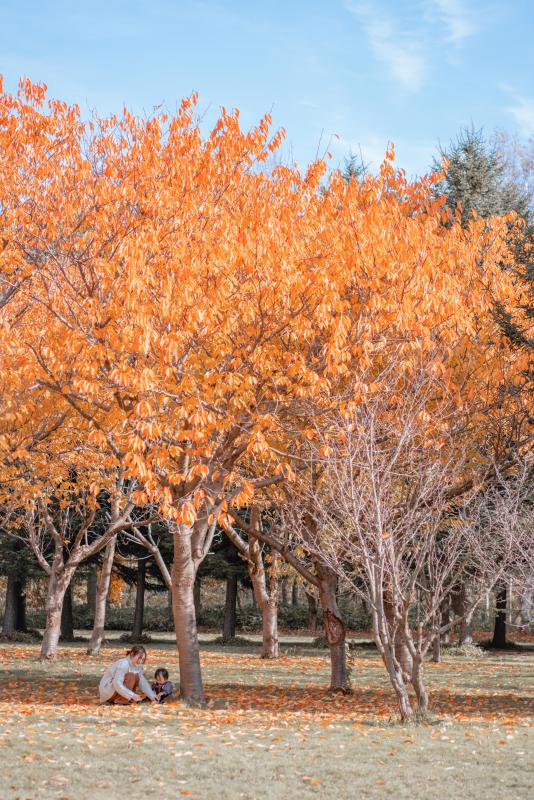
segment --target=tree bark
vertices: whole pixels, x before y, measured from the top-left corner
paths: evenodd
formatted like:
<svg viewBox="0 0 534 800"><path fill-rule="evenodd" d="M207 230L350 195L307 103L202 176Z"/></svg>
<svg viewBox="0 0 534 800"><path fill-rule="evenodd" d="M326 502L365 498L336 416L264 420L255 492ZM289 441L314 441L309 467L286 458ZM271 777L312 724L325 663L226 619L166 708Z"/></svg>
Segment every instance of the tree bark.
<svg viewBox="0 0 534 800"><path fill-rule="evenodd" d="M395 633L395 655L401 666L406 681L411 679L413 668L413 659L404 632L399 625Z"/></svg>
<svg viewBox="0 0 534 800"><path fill-rule="evenodd" d="M448 634L441 635L438 631L432 643L432 661L435 663L440 663L441 659L441 647L442 639L444 643L448 643ZM441 604L439 615L439 621L440 627L444 627L449 624L449 599L447 596Z"/></svg>
<svg viewBox="0 0 534 800"><path fill-rule="evenodd" d="M532 581L529 582L522 592L519 611L516 617L515 624L520 627L530 625L532 620L532 613L534 594L532 587Z"/></svg>
<svg viewBox="0 0 534 800"><path fill-rule="evenodd" d="M507 645L507 631L506 620L507 598L507 586L505 580L497 587L496 596L496 612L493 636L491 646L498 649L504 649Z"/></svg>
<svg viewBox="0 0 534 800"><path fill-rule="evenodd" d="M398 605L401 601L395 598L394 591L391 584L377 591L382 593L376 597L376 608L373 612L373 625L376 643L381 654L397 697L401 719L407 719L413 715L413 710L408 691L408 684L411 683L415 691L418 704L418 712L424 714L428 707L428 698L424 684L422 668L422 658L418 655L412 655L414 650L413 643L409 643L406 628L406 609Z"/></svg>
<svg viewBox="0 0 534 800"><path fill-rule="evenodd" d="M413 710L408 692L407 681L408 677L402 668L397 658L394 633L391 627L391 621L388 617L391 613L390 603L382 602L377 598L376 606L372 610L374 637L397 698L401 719L406 720L413 716Z"/></svg>
<svg viewBox="0 0 534 800"><path fill-rule="evenodd" d="M17 631L26 631L25 594L25 582L16 576L16 575L8 575L5 600L5 607L2 631L3 634L8 636L13 634Z"/></svg>
<svg viewBox="0 0 534 800"><path fill-rule="evenodd" d="M466 608L468 603L467 588L465 582L461 582L451 594L451 604L454 612L460 619L459 628L458 645L469 644L473 643L471 624L472 613L466 614Z"/></svg>
<svg viewBox="0 0 534 800"><path fill-rule="evenodd" d="M237 574L231 574L227 577L226 584L226 588L225 605L222 635L224 642L235 638L236 632L236 609L238 582L238 578Z"/></svg>
<svg viewBox="0 0 534 800"><path fill-rule="evenodd" d="M40 657L47 660L52 660L56 658L58 644L61 632L62 611L65 595L75 570L75 566L68 569L62 569L58 572L53 569L49 577L49 581L45 606L46 614L46 625L41 646Z"/></svg>
<svg viewBox="0 0 534 800"><path fill-rule="evenodd" d="M399 680L399 676L395 671L391 672L388 670L393 687L397 696L397 699L401 720L404 721L411 718L414 714L406 684L403 680Z"/></svg>
<svg viewBox="0 0 534 800"><path fill-rule="evenodd" d="M337 692L350 692L346 661L346 650L345 643L346 633L337 602L336 594L337 586L337 577L331 569L320 563L316 563L316 572L319 579L319 587L320 599L323 611L325 631L330 651L331 673L330 691Z"/></svg>
<svg viewBox="0 0 534 800"><path fill-rule="evenodd" d="M256 600L262 615L262 643L261 658L266 659L278 658L279 654L278 627L278 581L276 564L277 560L277 555L273 553L268 585L266 580L266 576L261 553L261 548L257 540L250 538L249 543L248 563L250 575Z"/></svg>
<svg viewBox="0 0 534 800"><path fill-rule="evenodd" d="M272 562L267 586L267 581L262 552L262 548L257 538L249 531L248 542L244 541L230 525L225 530L230 540L247 561L248 572L252 583L253 600L255 605L260 608L262 616L262 643L261 658L269 659L277 658L279 654L278 631L278 575L277 564L279 556L275 551L271 553ZM261 533L261 520L257 507L253 507L251 514L251 527Z"/></svg>
<svg viewBox="0 0 534 800"><path fill-rule="evenodd" d="M262 609L262 642L261 659L273 659L278 658L279 654L278 625L277 602L268 601Z"/></svg>
<svg viewBox="0 0 534 800"><path fill-rule="evenodd" d="M25 579L17 581L16 594L16 630L22 632L27 632L26 609L26 580Z"/></svg>
<svg viewBox="0 0 534 800"><path fill-rule="evenodd" d="M441 663L441 637L439 633L437 633L432 643L432 661L435 663Z"/></svg>
<svg viewBox="0 0 534 800"><path fill-rule="evenodd" d="M318 616L317 601L314 594L310 592L305 590L305 594L308 606L308 628L314 631L317 631L318 625Z"/></svg>
<svg viewBox="0 0 534 800"><path fill-rule="evenodd" d="M172 574L172 587L173 609L177 645L179 652L180 680L180 695L189 705L204 705L205 699L202 681L194 599L194 586L196 570L192 555L192 529L178 524L173 530L174 548L174 560Z"/></svg>
<svg viewBox="0 0 534 800"><path fill-rule="evenodd" d="M89 564L88 570L87 585L86 600L88 608L94 620L96 609L98 585L98 562L96 561Z"/></svg>
<svg viewBox="0 0 534 800"><path fill-rule="evenodd" d="M100 651L104 638L107 601L111 580L112 570L116 544L116 538L113 538L106 547L104 553L101 572L97 587L93 629L90 641L87 650L87 654L92 655L97 655Z"/></svg>
<svg viewBox="0 0 534 800"><path fill-rule="evenodd" d="M413 665L412 655L406 639L406 635L402 625L400 617L396 613L391 589L385 589L383 593L383 607L385 619L385 623L388 629L388 639L392 638L394 646L394 655L400 666L402 671L404 681L406 682L411 680Z"/></svg>
<svg viewBox="0 0 534 800"><path fill-rule="evenodd" d="M281 589L281 601L284 606L289 606L289 590L288 577L283 577L280 583Z"/></svg>
<svg viewBox="0 0 534 800"><path fill-rule="evenodd" d="M135 604L134 617L131 636L133 641L141 640L143 631L145 596L145 584L147 560L143 557L138 559L137 564L136 599Z"/></svg>
<svg viewBox="0 0 534 800"><path fill-rule="evenodd" d="M69 583L64 595L61 618L61 640L67 642L72 642L74 638L73 609L72 592L71 584Z"/></svg>
<svg viewBox="0 0 534 800"><path fill-rule="evenodd" d="M262 631L263 633L261 658L270 659L278 658L279 654L278 625L278 584L277 563L279 558L277 554L273 552L271 567L269 574L268 590L267 595L266 602L262 608Z"/></svg>
<svg viewBox="0 0 534 800"><path fill-rule="evenodd" d="M419 656L413 659L413 665L411 678L411 682L417 698L417 710L418 714L423 715L427 713L428 709L428 696L424 682L423 675L423 667L422 660Z"/></svg>
<svg viewBox="0 0 534 800"><path fill-rule="evenodd" d="M17 581L16 577L10 574L8 578L6 590L4 615L3 622L2 633L5 635L12 635L16 630L17 605L16 594L16 587Z"/></svg>
<svg viewBox="0 0 534 800"><path fill-rule="evenodd" d="M450 621L450 597L448 594L443 600L441 607L441 625L444 626L448 625ZM450 644L450 628L445 633L440 636L442 644Z"/></svg>
<svg viewBox="0 0 534 800"><path fill-rule="evenodd" d="M201 577L197 574L194 585L194 596L195 612L197 620L201 612Z"/></svg>

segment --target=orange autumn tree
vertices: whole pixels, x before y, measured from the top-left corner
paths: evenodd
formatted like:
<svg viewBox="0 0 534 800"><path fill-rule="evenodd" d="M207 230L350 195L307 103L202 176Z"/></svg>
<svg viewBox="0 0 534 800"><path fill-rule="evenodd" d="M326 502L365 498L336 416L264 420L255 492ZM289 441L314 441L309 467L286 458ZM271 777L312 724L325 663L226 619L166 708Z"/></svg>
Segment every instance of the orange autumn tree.
<svg viewBox="0 0 534 800"><path fill-rule="evenodd" d="M247 457L258 464L256 480L261 484L282 479L284 465L267 443L268 434L277 428L277 416L303 397L325 392L336 359L325 360L319 339L329 339L339 288L316 251L317 229L313 222L325 201L318 188L325 165L312 165L304 175L281 167L269 178L257 169L282 136L269 140L268 119L248 134L240 131L237 113L224 113L209 138L203 139L193 118L194 99L184 101L174 119L137 120L126 112L121 119L98 120L81 126L74 110L77 141L48 192L36 193L29 228L10 232L10 249L22 252L34 271L21 292L21 313L10 315L11 351L3 366L4 377L15 362L21 367L29 399L37 392L64 414L78 414L78 435L102 449L102 469L120 468L143 484L135 501L155 503L173 521L175 542L173 597L183 694L192 701L203 701L192 591L196 568L208 551L217 516L230 501L243 502L252 496L255 482L236 473L237 463ZM46 118L43 97L25 98Z"/></svg>
<svg viewBox="0 0 534 800"><path fill-rule="evenodd" d="M0 399L0 520L3 534L25 543L47 576L47 586L44 607L46 621L41 648L41 658L55 659L60 635L62 611L65 595L80 564L96 555L105 548L114 550L117 535L143 521L138 509L133 520L135 484L116 468L108 469L102 464L102 455L99 448L80 437L77 417L72 413L59 413L52 395L38 392L35 384L30 392L24 382L25 370L21 368L7 373L13 377ZM21 366L17 349L10 343L5 352L4 358L12 357L11 364Z"/></svg>
<svg viewBox="0 0 534 800"><path fill-rule="evenodd" d="M404 517L408 523L416 498L420 498L427 526L427 538L418 540L423 555L433 543L432 521L436 535L447 508L496 476L495 468L514 471L517 458L531 443L528 396L519 391L526 365L524 355L514 351L499 330L493 311L497 301L520 306L521 294L500 267L510 263L509 245L517 234L512 219L475 220L466 233L457 223L444 228L449 216L433 198L431 179L409 184L387 158L378 177L348 185L334 174L329 187L332 253L339 270L352 269L353 283L345 295L340 318L349 334L343 339L343 364L330 381L329 402L303 402L297 418L288 421L286 450L300 467L298 481L284 485L275 498L269 486L262 501L266 510L273 509L274 522L264 540L272 546L306 552L320 592L332 662L332 689L346 686L344 625L335 598L337 583L350 561L344 536L352 500L363 488L358 484L351 496L348 478L339 476L356 447L343 449L340 443L355 418L362 427L359 446L370 449L378 466L381 447L387 469L395 462L395 453L405 455L409 443L422 450L419 461L406 457L405 483L393 480L388 486L391 515L399 514L404 490L408 497ZM410 630L404 630L413 595L408 589L401 605L384 604L390 609L388 646L380 648L400 696L403 713L409 713L405 681L411 679L424 709L426 698L420 667L425 649L436 634L436 618L430 619L422 645L413 655L409 650ZM382 532L368 513L373 536L366 536L370 549L375 535L380 543ZM377 418L381 431L374 442L368 420ZM413 547L414 530L402 540L406 551ZM375 602L383 600L384 581L374 593ZM339 529L324 524L330 515L339 521ZM253 533L243 519L236 517L239 526ZM374 548L379 562L385 568L380 548ZM358 586L363 576L357 572L352 586ZM448 593L448 584L441 582L438 591ZM370 575L377 564L368 560ZM377 517L385 513L378 503ZM337 463L330 462L335 451Z"/></svg>
<svg viewBox="0 0 534 800"><path fill-rule="evenodd" d="M183 101L176 115L139 119L129 114L81 124L77 109L60 108L71 119L68 153L26 210L28 226L6 226L6 252L19 254L28 278L18 291L18 310L2 317L13 343L1 366L2 381L9 393L9 372L16 361L24 377L18 400L40 394L42 405L77 418L77 434L100 448L102 470L121 469L140 484L135 502L155 504L172 522L174 535L173 603L183 696L192 703L204 701L192 594L195 574L210 545L216 520L229 506L247 504L258 490L291 478L290 451L311 407L320 411L339 402L339 390L358 381L358 372L390 344L385 331L397 330L407 348L414 338L430 347L437 324L489 306L493 296L507 303L510 286L497 264L504 256L504 225L491 230L443 228L441 204L432 200L428 181L410 184L386 162L380 176L358 187L334 174L325 190L319 187L326 165L313 163L304 174L283 166L266 175L260 167L281 139L281 133L270 139L268 117L249 133L240 130L238 113L223 112L211 134L204 138L194 117L196 97ZM24 100L37 124L44 125L58 104L46 108L43 92L25 90ZM392 316L387 293L397 292L401 311ZM394 235L385 238L384 225L395 225ZM40 170L49 169L43 156Z"/></svg>

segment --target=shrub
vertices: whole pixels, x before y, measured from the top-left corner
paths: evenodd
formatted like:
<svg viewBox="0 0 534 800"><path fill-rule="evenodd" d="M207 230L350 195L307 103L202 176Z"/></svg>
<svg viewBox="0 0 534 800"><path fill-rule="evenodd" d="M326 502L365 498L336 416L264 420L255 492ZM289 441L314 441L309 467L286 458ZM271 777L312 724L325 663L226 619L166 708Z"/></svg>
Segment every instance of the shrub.
<svg viewBox="0 0 534 800"><path fill-rule="evenodd" d="M227 639L221 636L214 640L213 644L221 646L242 647L248 647L252 644L250 640L239 636Z"/></svg>
<svg viewBox="0 0 534 800"><path fill-rule="evenodd" d="M131 633L123 633L119 638L120 641L129 644L148 644L153 641L152 637L148 634L143 633L141 636L132 637Z"/></svg>
<svg viewBox="0 0 534 800"><path fill-rule="evenodd" d="M171 611L168 607L153 608L146 606L144 616L144 628L157 632L165 632L174 630L174 625ZM106 613L106 630L130 631L133 625L134 609L125 607L109 606ZM76 604L73 608L73 621L75 629L91 630L93 623L93 617L92 613L86 604ZM45 627L46 617L44 609L28 609L27 613L28 625L41 629Z"/></svg>
<svg viewBox="0 0 534 800"><path fill-rule="evenodd" d="M144 629L153 632L172 632L174 628L172 610L166 605L146 606L144 613ZM307 628L308 622L308 610L306 605L288 606L280 604L278 608L278 624L281 629L296 630ZM359 604L355 605L350 599L341 597L339 605L347 629L361 630L370 628L370 617ZM260 609L250 603L237 609L236 624L238 630L244 633L261 633L262 623ZM108 606L106 616L106 630L131 631L133 625L134 609L130 607ZM215 603L208 606L203 606L197 620L199 627L214 630L222 630L224 615L224 603ZM73 620L75 629L90 630L93 624L93 615L86 603L73 605ZM28 626L34 628L44 629L46 620L44 608L28 608L27 613ZM322 611L318 608L318 625L322 624Z"/></svg>
<svg viewBox="0 0 534 800"><path fill-rule="evenodd" d="M6 634L0 633L0 642L13 643L28 643L40 642L42 637L38 630L28 630L26 631L15 631L10 634Z"/></svg>
<svg viewBox="0 0 534 800"><path fill-rule="evenodd" d="M443 645L443 656L447 658L463 658L471 660L485 657L486 653L482 647L480 647L474 643L467 643L463 644Z"/></svg>
<svg viewBox="0 0 534 800"><path fill-rule="evenodd" d="M290 605L286 606L279 606L278 613L278 622L280 627L295 630L306 628L308 624L308 612L307 607Z"/></svg>

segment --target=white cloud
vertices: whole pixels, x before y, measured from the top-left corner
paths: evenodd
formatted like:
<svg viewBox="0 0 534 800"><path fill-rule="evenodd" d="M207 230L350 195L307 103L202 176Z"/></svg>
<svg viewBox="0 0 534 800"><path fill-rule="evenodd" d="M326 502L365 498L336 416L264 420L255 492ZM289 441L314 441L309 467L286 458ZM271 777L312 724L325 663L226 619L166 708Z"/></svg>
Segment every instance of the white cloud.
<svg viewBox="0 0 534 800"><path fill-rule="evenodd" d="M345 7L362 25L368 39L370 47L376 58L386 67L390 74L399 86L406 91L415 92L420 90L425 80L426 64L419 38L408 32L400 30L396 27L394 20L386 15L384 11L367 3L357 3L347 0Z"/></svg>
<svg viewBox="0 0 534 800"><path fill-rule="evenodd" d="M472 36L477 32L478 28L473 11L465 6L463 0L429 0L431 5L437 12L441 21L446 27L448 32L447 39L454 44L460 44L463 40Z"/></svg>
<svg viewBox="0 0 534 800"><path fill-rule="evenodd" d="M534 99L525 96L519 93L511 87L506 85L500 85L501 90L508 94L514 103L505 109L514 117L519 128L522 134L529 137L534 134Z"/></svg>

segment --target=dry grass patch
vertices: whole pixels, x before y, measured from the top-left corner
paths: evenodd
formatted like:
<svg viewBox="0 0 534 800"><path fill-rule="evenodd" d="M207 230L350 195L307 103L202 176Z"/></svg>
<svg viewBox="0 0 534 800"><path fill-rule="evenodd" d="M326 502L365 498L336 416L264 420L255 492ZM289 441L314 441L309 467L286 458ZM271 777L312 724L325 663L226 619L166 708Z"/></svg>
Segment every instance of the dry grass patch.
<svg viewBox="0 0 534 800"><path fill-rule="evenodd" d="M513 654L479 660L453 660L427 667L427 678L434 702L431 724L402 726L396 722L393 696L378 658L371 652L353 660L353 696L332 696L327 693L328 661L325 655L285 656L276 662L261 661L255 654L211 649L202 655L210 708L190 710L178 702L165 707L99 707L96 688L105 665L123 652L115 647L107 648L100 657L86 657L82 646L63 647L55 664L37 662L38 648L33 645L0 646L0 746L3 750L0 798L67 798L71 800L111 798L120 796L170 798L182 797L245 799L326 796L341 798L427 798L437 788L449 798L483 798L488 794L528 798L534 777L531 754L534 743L534 656ZM148 673L163 664L178 678L177 652L165 645L150 647Z"/></svg>

